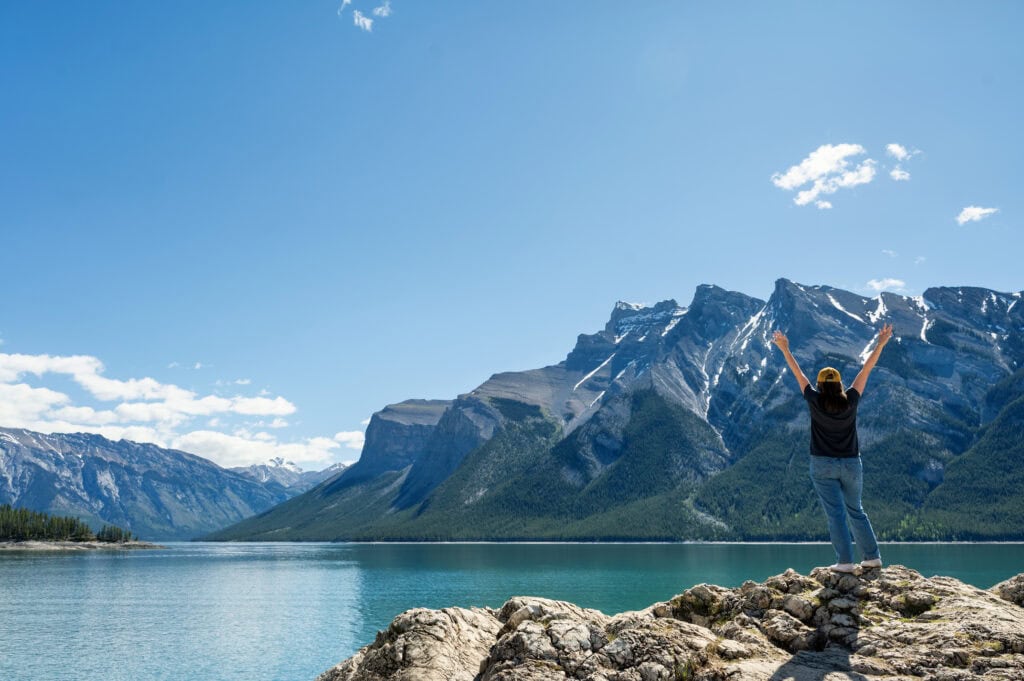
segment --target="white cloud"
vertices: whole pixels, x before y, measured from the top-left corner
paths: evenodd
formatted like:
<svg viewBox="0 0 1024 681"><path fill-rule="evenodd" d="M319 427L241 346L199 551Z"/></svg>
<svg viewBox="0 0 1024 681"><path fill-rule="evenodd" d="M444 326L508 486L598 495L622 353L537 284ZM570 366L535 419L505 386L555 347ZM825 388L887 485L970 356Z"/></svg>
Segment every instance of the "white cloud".
<svg viewBox="0 0 1024 681"><path fill-rule="evenodd" d="M913 155L906 147L897 143L891 143L886 146L886 153L899 161L903 161L909 158Z"/></svg>
<svg viewBox="0 0 1024 681"><path fill-rule="evenodd" d="M910 173L903 169L898 165L890 171L890 177L895 181L910 181Z"/></svg>
<svg viewBox="0 0 1024 681"><path fill-rule="evenodd" d="M353 22L355 26L367 32L372 32L372 27L374 20L366 16L358 10L353 10Z"/></svg>
<svg viewBox="0 0 1024 681"><path fill-rule="evenodd" d="M235 379L234 383L238 385L247 385L251 384L251 379L245 378Z"/></svg>
<svg viewBox="0 0 1024 681"><path fill-rule="evenodd" d="M359 422L361 425L366 426L370 423L371 419L372 418L367 418Z"/></svg>
<svg viewBox="0 0 1024 681"><path fill-rule="evenodd" d="M224 417L257 416L274 417L268 422L258 424L273 429L286 428L289 424L283 417L297 412L295 405L282 396L272 396L264 389L258 397L243 396L201 395L172 384L163 384L151 378L119 380L103 376L104 366L97 358L85 355L59 356L0 353L0 425L24 428L45 433L92 432L114 440L127 439L185 450L210 458L220 465L261 462L273 456L280 456L310 466L320 466L334 460L332 454L344 446L355 448L354 441L320 437L307 438L296 442L285 442L266 432L237 431L230 435L213 429L231 427ZM69 394L19 381L25 376L34 376L44 381L49 375L68 376L82 388L85 398L109 404L109 408L73 403ZM190 424L199 417L206 417L204 430L190 430Z"/></svg>
<svg viewBox="0 0 1024 681"><path fill-rule="evenodd" d="M177 368L181 365L176 361L171 361L167 366L168 369L172 369Z"/></svg>
<svg viewBox="0 0 1024 681"><path fill-rule="evenodd" d="M916 257L915 257L913 262L916 266L923 263L928 259L924 256L918 256Z"/></svg>
<svg viewBox="0 0 1024 681"><path fill-rule="evenodd" d="M956 220L959 225L963 225L968 222L979 221L998 212L998 208L988 208L972 205L962 209Z"/></svg>
<svg viewBox="0 0 1024 681"><path fill-rule="evenodd" d="M830 195L842 188L849 188L869 183L874 179L876 162L869 157L851 169L851 158L866 154L865 148L858 144L845 143L836 145L827 144L822 145L797 165L792 166L784 173L774 173L771 178L772 183L781 189L792 191L809 184L810 186L798 192L793 202L799 205L806 205L814 202L819 209L831 208L831 202L818 199L822 195Z"/></svg>
<svg viewBox="0 0 1024 681"><path fill-rule="evenodd" d="M204 366L202 363L198 361L194 363L193 368L193 369L198 370L203 368Z"/></svg>
<svg viewBox="0 0 1024 681"><path fill-rule="evenodd" d="M292 461L304 468L322 467L333 461L335 452L340 446L338 442L326 437L309 438L299 442L283 443L266 433L248 434L230 434L207 430L196 430L175 438L171 444L174 448L194 453L214 461L223 467L244 466L262 462L277 457Z"/></svg>
<svg viewBox="0 0 1024 681"><path fill-rule="evenodd" d="M36 421L53 408L67 403L71 400L66 394L46 388L38 388L22 383L15 384L5 383L0 383L0 424L11 427L27 427L23 424Z"/></svg>
<svg viewBox="0 0 1024 681"><path fill-rule="evenodd" d="M49 417L59 420L91 425L107 425L115 423L121 420L119 414L111 410L96 410L91 407L85 406L67 406L50 412Z"/></svg>
<svg viewBox="0 0 1024 681"><path fill-rule="evenodd" d="M49 374L67 375L99 401L123 401L115 410L126 420L164 420L170 422L180 422L181 417L213 414L220 412L250 415L284 416L295 412L295 406L283 397L245 397L239 396L228 398L211 395L200 397L195 393L172 384L163 384L151 378L120 380L103 377L104 366L98 358L83 355L63 356L13 354L0 353L0 382L11 383L24 374L32 374L39 377Z"/></svg>
<svg viewBox="0 0 1024 681"><path fill-rule="evenodd" d="M389 17L392 13L391 5L390 4L390 0L385 0L383 4L373 9L373 14L378 17L385 18Z"/></svg>
<svg viewBox="0 0 1024 681"><path fill-rule="evenodd" d="M335 434L334 440L339 443L350 449L359 450L363 448L365 441L365 434L361 431L343 431Z"/></svg>
<svg viewBox="0 0 1024 681"><path fill-rule="evenodd" d="M870 280L866 283L866 287L876 292L879 292L892 289L898 291L905 289L906 285L906 282L902 280L894 278L884 278L880 279L874 279Z"/></svg>
<svg viewBox="0 0 1024 681"><path fill-rule="evenodd" d="M823 177L841 172L849 166L848 157L864 154L866 150L859 144L841 144L837 145L825 144L814 151L798 165L793 166L783 174L775 173L772 177L772 183L783 189L790 190Z"/></svg>
<svg viewBox="0 0 1024 681"><path fill-rule="evenodd" d="M346 7L351 4L352 0L343 0L337 10L338 17L342 15Z"/></svg>
<svg viewBox="0 0 1024 681"><path fill-rule="evenodd" d="M231 411L238 414L253 415L283 416L292 414L296 411L296 407L283 397L276 397L272 399L262 397L250 398L236 397L232 399Z"/></svg>
<svg viewBox="0 0 1024 681"><path fill-rule="evenodd" d="M889 249L883 249L881 252L885 255L891 258L895 258L899 255L894 251Z"/></svg>

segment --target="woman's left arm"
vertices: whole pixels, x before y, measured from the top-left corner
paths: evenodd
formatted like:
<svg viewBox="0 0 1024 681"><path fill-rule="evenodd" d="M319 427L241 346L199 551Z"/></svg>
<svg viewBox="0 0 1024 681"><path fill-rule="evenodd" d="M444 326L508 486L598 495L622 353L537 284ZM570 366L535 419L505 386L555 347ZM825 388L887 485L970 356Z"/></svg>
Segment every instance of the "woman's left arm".
<svg viewBox="0 0 1024 681"><path fill-rule="evenodd" d="M873 350L865 362L862 368L854 380L851 389L855 389L862 396L869 376L879 358L884 347L891 338L893 333L891 324L884 324L879 333L878 340Z"/></svg>

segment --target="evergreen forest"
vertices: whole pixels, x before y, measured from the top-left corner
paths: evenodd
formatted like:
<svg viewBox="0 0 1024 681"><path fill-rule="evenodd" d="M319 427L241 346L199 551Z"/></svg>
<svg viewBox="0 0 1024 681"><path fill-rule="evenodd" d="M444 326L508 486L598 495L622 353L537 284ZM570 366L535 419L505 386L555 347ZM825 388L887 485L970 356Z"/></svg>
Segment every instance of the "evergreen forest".
<svg viewBox="0 0 1024 681"><path fill-rule="evenodd" d="M124 543L134 540L132 533L116 526L104 525L98 532L94 532L88 524L72 516L55 516L22 508L15 508L8 504L0 505L0 541L69 541L78 542L95 541L111 543Z"/></svg>

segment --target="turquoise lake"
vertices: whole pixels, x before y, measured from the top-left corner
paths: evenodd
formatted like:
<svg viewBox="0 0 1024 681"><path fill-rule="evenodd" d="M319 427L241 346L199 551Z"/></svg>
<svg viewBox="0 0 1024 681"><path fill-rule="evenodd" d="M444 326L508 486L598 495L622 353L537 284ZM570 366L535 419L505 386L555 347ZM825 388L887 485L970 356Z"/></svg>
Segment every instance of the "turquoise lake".
<svg viewBox="0 0 1024 681"><path fill-rule="evenodd" d="M499 606L512 595L535 595L571 601L609 613L642 608L704 581L734 587L747 579L762 580L791 566L802 572L833 561L832 547L822 544L208 544L170 544L166 550L70 554L0 552L0 678L4 681L41 681L67 677L82 681L188 680L193 681L308 681L365 645L400 612L411 607ZM1024 544L882 545L885 563L907 565L928 576L943 573L984 589L1024 570Z"/></svg>

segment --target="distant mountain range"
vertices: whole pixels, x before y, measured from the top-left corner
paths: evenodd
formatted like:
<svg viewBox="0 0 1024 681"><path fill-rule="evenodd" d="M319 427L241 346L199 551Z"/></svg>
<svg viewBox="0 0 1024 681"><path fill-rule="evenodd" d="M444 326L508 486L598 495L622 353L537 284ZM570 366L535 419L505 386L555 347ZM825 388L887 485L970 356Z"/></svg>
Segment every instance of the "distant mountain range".
<svg viewBox="0 0 1024 681"><path fill-rule="evenodd" d="M116 442L91 434L42 434L20 429L0 428L0 502L52 514L77 516L97 527L107 522L121 527L146 540L182 540L195 538L265 510L340 472L345 467L338 465L319 472L305 472L279 458L266 465L226 470L210 461L188 453L123 440Z"/></svg>
<svg viewBox="0 0 1024 681"><path fill-rule="evenodd" d="M319 471L305 471L292 462L276 457L265 464L260 464L243 467L234 467L226 469L240 474L266 486L278 485L282 488L291 496L305 491L344 470L348 466L343 463L337 463Z"/></svg>
<svg viewBox="0 0 1024 681"><path fill-rule="evenodd" d="M896 331L866 389L859 420L866 473L866 507L884 539L1024 539L1024 308L1020 295L969 287L937 287L913 298L886 292L871 298L827 286L805 286L781 278L767 301L708 285L699 286L688 307L669 300L651 306L617 303L603 331L582 335L564 361L541 369L497 374L474 390L453 400L412 400L388 406L371 418L361 459L344 472L271 509L209 536L216 539L274 540L503 539L825 539L825 524L807 478L807 409L770 338L772 329L786 330L794 353L809 376L826 364L839 368L849 386L883 322L892 323Z"/></svg>

